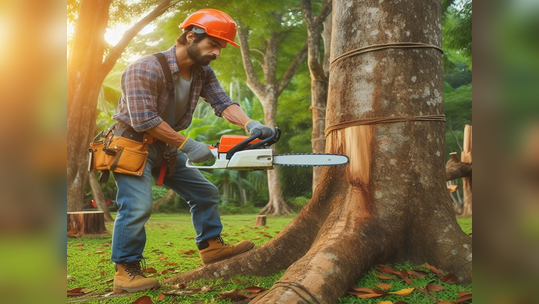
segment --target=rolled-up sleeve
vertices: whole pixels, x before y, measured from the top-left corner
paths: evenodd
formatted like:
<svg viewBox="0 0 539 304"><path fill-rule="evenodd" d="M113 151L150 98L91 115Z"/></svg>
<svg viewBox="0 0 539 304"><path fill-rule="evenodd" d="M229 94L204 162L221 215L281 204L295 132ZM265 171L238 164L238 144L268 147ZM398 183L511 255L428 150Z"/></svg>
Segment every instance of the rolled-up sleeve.
<svg viewBox="0 0 539 304"><path fill-rule="evenodd" d="M203 88L201 92L201 97L203 97L206 102L210 104L214 111L215 115L222 116L222 112L228 107L232 105L239 105L238 103L231 100L224 90L220 85L214 71L208 66L204 66L205 76L205 83Z"/></svg>
<svg viewBox="0 0 539 304"><path fill-rule="evenodd" d="M122 100L121 101L126 108L129 119L129 124L139 133L157 126L163 121L158 112L158 100L159 96L157 83L159 70L160 67L150 60L145 61L138 61L127 67L122 76Z"/></svg>

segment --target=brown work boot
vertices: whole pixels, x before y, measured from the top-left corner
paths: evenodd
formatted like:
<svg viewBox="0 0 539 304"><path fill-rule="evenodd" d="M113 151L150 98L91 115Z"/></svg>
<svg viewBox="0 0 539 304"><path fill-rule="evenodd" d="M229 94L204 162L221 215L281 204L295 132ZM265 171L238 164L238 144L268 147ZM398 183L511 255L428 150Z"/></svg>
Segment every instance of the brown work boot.
<svg viewBox="0 0 539 304"><path fill-rule="evenodd" d="M226 245L223 240L220 236L213 239L210 239L197 244L199 251L201 257L204 264L209 264L217 262L248 251L254 247L254 243L247 241L242 241L234 245Z"/></svg>
<svg viewBox="0 0 539 304"><path fill-rule="evenodd" d="M141 268L140 261L135 262L127 263L116 263L116 273L114 277L114 285L113 292L116 294L126 292L135 292L148 289L154 288L159 286L158 280L150 278L146 278L143 273Z"/></svg>

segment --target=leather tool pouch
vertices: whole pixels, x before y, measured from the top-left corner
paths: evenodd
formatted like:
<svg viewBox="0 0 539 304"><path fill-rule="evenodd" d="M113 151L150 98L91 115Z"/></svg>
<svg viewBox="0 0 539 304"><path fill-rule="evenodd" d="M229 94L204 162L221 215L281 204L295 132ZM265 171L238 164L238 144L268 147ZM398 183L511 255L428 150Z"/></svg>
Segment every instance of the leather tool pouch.
<svg viewBox="0 0 539 304"><path fill-rule="evenodd" d="M148 154L149 145L154 141L153 137L148 134L143 134L143 141L138 141L121 136L114 135L112 131L113 127L99 134L96 138L102 137L102 140L95 140L90 144L89 153L89 170L102 171L108 170L119 173L140 176L142 175Z"/></svg>

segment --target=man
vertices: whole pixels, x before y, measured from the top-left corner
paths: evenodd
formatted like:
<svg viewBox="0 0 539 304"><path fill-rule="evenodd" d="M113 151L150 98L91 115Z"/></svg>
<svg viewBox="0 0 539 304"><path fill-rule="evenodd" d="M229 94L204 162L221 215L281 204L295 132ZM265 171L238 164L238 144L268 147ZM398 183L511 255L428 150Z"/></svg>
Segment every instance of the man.
<svg viewBox="0 0 539 304"><path fill-rule="evenodd" d="M148 134L159 140L149 146L148 155L142 176L113 173L118 188L117 201L119 208L114 227L111 260L115 263L117 271L114 280L114 293L133 292L158 286L158 280L144 277L140 264L146 240L144 226L152 211L151 178L161 176L165 185L177 193L188 202L197 235L195 239L202 261L206 264L226 259L252 249L255 245L249 241L243 241L235 245L226 245L220 236L222 229L218 208L220 195L218 189L212 184L196 169L185 167L186 159L195 162L204 162L214 157L207 145L181 135L177 131L185 129L190 125L195 107L200 95L211 105L216 115L221 116L229 122L246 129L252 134L257 130L262 132L262 137L269 137L274 133L271 128L247 117L237 104L226 95L209 64L218 57L227 44L235 45L236 23L225 13L212 9L205 9L196 12L186 18L179 27L185 31L176 41L175 46L163 53L174 79L174 88L167 91L167 82L165 74L157 58L153 55L142 57L127 67L122 76L122 97L118 106L118 113L112 117L118 121L113 134L130 138ZM175 172L165 176L162 164L169 152L171 146L177 159L166 172ZM169 102L169 94L174 94L174 103Z"/></svg>

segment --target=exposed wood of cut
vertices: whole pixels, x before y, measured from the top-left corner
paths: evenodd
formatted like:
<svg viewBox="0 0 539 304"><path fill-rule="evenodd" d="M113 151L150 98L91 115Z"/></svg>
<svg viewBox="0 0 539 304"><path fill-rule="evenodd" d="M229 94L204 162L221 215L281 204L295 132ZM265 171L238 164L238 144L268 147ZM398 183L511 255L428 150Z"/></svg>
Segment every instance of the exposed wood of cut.
<svg viewBox="0 0 539 304"><path fill-rule="evenodd" d="M67 212L67 231L78 231L84 235L92 234L107 234L108 232L105 226L105 222L104 213L101 211L86 211L82 212Z"/></svg>
<svg viewBox="0 0 539 304"><path fill-rule="evenodd" d="M450 193L452 193L456 192L459 188L459 186L457 185L447 185L447 187Z"/></svg>

